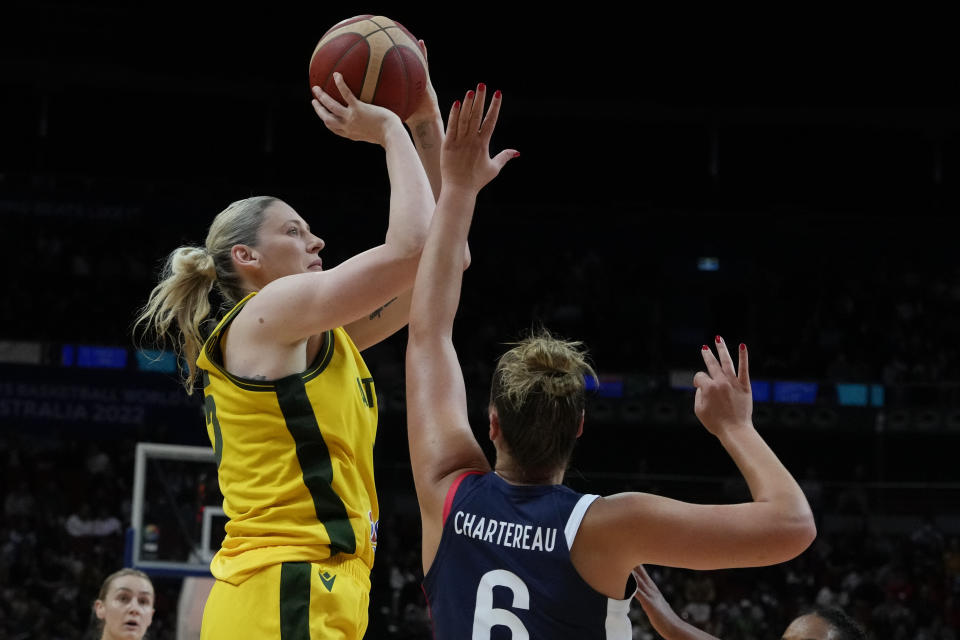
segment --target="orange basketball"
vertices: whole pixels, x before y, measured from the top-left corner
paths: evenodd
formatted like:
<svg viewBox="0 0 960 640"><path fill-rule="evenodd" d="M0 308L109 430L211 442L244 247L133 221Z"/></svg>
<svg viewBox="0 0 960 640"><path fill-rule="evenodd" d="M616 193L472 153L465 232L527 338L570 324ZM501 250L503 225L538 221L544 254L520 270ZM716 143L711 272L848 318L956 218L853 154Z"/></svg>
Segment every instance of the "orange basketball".
<svg viewBox="0 0 960 640"><path fill-rule="evenodd" d="M426 62L418 45L418 40L401 24L385 16L361 15L341 21L328 30L319 41L311 57L309 68L310 85L319 87L343 104L345 103L333 80L333 72L340 72L351 90L361 101L388 108L404 120L418 107L425 94L427 79Z"/></svg>

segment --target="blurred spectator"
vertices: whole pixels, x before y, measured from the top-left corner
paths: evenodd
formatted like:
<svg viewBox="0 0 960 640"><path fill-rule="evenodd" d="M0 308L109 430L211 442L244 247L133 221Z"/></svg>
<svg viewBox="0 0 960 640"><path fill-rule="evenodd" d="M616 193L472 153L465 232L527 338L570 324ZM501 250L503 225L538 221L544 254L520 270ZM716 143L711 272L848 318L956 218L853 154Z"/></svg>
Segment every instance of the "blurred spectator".
<svg viewBox="0 0 960 640"><path fill-rule="evenodd" d="M700 572L663 568L656 569L661 589L690 622L721 638L766 638L784 628L795 615L819 602L840 604L869 630L871 640L926 637L936 640L955 640L960 618L960 543L956 534L945 535L934 519L918 516L918 525L906 534L872 531L867 527L845 535L822 527L814 547L791 562L767 568ZM99 496L93 509L87 501L78 502L74 514L36 518L17 510L17 505L32 504L35 511L54 503L40 496L56 495L54 480L13 482L11 491L3 497L5 516L0 526L0 637L44 637L77 638L90 614L85 595L98 589L98 580L123 558L124 502L129 500L132 458L130 440L96 441L96 448L115 462L109 474L88 475L85 460L79 461L74 490L79 495ZM383 502L398 509L384 519L371 593L371 629L379 629L378 638L430 639L429 623L420 585L419 526L412 497L393 494ZM0 435L0 452L7 451L8 461L13 441L22 460L49 459L60 469L68 469L77 443L64 438L58 442L31 442ZM157 615L150 633L158 639L174 627L179 578L156 579ZM167 480L178 495L188 496L195 478L174 465ZM850 489L851 482L835 483L821 480L825 508L838 504L837 491ZM633 611L636 638L655 638L642 618ZM26 478L37 465L28 462L22 468ZM8 503L20 517L6 517ZM725 488L718 482L713 490L721 496Z"/></svg>
<svg viewBox="0 0 960 640"><path fill-rule="evenodd" d="M690 574L684 582L684 595L686 602L680 611L680 615L690 623L700 628L704 628L711 616L711 608L716 595L713 581L709 573L701 572Z"/></svg>
<svg viewBox="0 0 960 640"><path fill-rule="evenodd" d="M4 515L7 522L12 522L23 518L34 512L36 501L33 495L30 491L27 481L22 479L17 482L15 488L7 494L4 500Z"/></svg>
<svg viewBox="0 0 960 640"><path fill-rule="evenodd" d="M122 533L122 526L120 520L115 516L108 513L104 507L100 508L96 517L92 513L88 503L83 503L78 512L71 514L66 520L65 525L67 532L74 537L102 537Z"/></svg>
<svg viewBox="0 0 960 640"><path fill-rule="evenodd" d="M86 468L88 473L93 476L103 475L107 475L111 469L110 457L93 442L87 447Z"/></svg>

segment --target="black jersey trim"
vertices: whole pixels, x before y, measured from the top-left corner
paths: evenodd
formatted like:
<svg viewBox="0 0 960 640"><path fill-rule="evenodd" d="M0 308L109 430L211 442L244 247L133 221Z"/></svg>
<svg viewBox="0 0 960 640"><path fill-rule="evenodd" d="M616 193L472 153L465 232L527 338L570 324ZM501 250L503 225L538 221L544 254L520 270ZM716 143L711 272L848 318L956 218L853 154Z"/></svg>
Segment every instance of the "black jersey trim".
<svg viewBox="0 0 960 640"><path fill-rule="evenodd" d="M300 374L304 382L308 382L316 377L326 369L332 359L334 353L335 339L333 334L333 330L328 330L324 333L323 342L312 364L312 369L308 367L304 373Z"/></svg>
<svg viewBox="0 0 960 640"><path fill-rule="evenodd" d="M204 345L204 350L208 359L218 371L239 388L249 391L275 391L278 381L293 377L301 378L305 381L311 380L324 371L332 359L334 351L334 340L333 330L326 330L323 334L322 342L317 354L312 362L304 372L293 374L277 380L268 381L246 378L229 373L223 366L221 342L224 332L252 296L252 294L240 302L227 314Z"/></svg>
<svg viewBox="0 0 960 640"><path fill-rule="evenodd" d="M309 619L311 579L312 564L305 562L288 562L281 565L281 572L279 598L280 622L280 640L310 640Z"/></svg>
<svg viewBox="0 0 960 640"><path fill-rule="evenodd" d="M214 433L214 441L213 446L217 467L220 467L222 460L223 443L222 430L216 412L216 404L215 399L212 393L208 393L207 388L211 385L208 371L202 371L202 379L205 397L204 398L204 412L207 423L212 426Z"/></svg>
<svg viewBox="0 0 960 640"><path fill-rule="evenodd" d="M300 464L304 483L312 496L317 518L326 528L330 540L331 556L340 551L352 554L356 552L356 539L343 501L333 488L333 471L331 458L306 391L304 380L297 376L289 376L276 382L278 402L287 427L295 442L296 454Z"/></svg>

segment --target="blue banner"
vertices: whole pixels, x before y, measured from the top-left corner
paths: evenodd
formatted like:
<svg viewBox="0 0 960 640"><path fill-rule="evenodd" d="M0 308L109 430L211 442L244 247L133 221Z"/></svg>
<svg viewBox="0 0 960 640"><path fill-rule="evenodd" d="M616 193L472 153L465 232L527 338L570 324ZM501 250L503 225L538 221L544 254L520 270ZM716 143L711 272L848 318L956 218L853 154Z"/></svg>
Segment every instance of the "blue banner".
<svg viewBox="0 0 960 640"><path fill-rule="evenodd" d="M198 391L189 397L175 376L147 372L16 365L0 365L0 429L27 429L40 425L62 428L95 426L104 427L158 427L202 434L205 430L202 409L202 394Z"/></svg>

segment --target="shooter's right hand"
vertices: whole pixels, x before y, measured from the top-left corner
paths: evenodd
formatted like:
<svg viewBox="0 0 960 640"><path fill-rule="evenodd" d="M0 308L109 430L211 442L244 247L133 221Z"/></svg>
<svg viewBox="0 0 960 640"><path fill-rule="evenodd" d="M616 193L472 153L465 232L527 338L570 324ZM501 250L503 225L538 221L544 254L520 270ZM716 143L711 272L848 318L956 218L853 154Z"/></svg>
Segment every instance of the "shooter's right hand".
<svg viewBox="0 0 960 640"><path fill-rule="evenodd" d="M328 129L338 135L352 140L370 142L384 147L391 128L398 126L403 130L402 122L396 114L385 108L360 101L352 92L339 72L334 72L333 79L346 103L346 107L317 86L313 87L314 98L312 104L315 110Z"/></svg>

